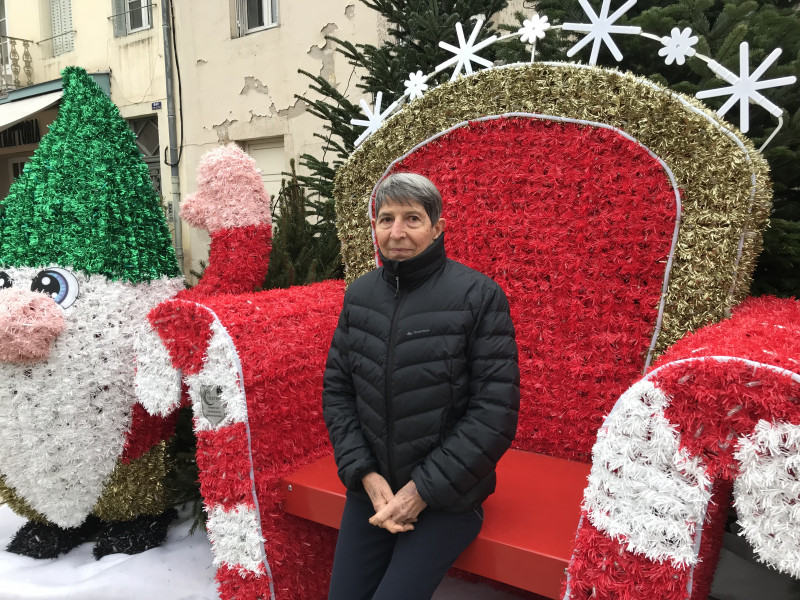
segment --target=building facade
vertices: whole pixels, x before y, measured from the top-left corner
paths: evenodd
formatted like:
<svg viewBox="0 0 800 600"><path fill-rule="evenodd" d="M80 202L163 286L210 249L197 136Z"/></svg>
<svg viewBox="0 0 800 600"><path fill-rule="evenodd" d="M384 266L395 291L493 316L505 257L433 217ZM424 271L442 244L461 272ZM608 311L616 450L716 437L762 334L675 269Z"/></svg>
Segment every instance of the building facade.
<svg viewBox="0 0 800 600"><path fill-rule="evenodd" d="M194 191L197 165L204 152L226 141L240 144L259 164L268 192L276 194L291 159L307 153L319 156L321 122L307 111L300 97L309 93L309 79L298 70L321 75L356 102L360 99L355 70L324 36L330 35L356 42L378 44L387 27L378 14L356 0L0 0L0 199L4 196L56 116L60 94L60 71L67 66L83 66L105 90L136 133L138 145L172 221L178 199ZM207 256L209 240L205 232L182 226L177 245L187 278ZM168 154L170 122L174 122L177 165L175 177ZM506 12L509 21L514 10L529 10L522 0L513 0ZM169 118L168 80L174 105L173 119Z"/></svg>
<svg viewBox="0 0 800 600"><path fill-rule="evenodd" d="M320 125L295 95L307 94L309 80L297 70L323 75L330 81L357 94L351 66L324 40L327 34L375 44L383 27L376 13L358 2L342 0L204 0L200 2L175 2L167 9L168 21L163 21L164 3L141 0L0 0L0 119L0 197L3 197L57 114L61 68L72 65L84 67L106 91L137 134L137 142L169 214L174 192L181 197L194 191L196 166L204 152L224 142L237 142L259 162L268 192L275 194L280 187L281 173L289 170L289 160L306 152L317 153L323 143L313 135ZM178 155L177 181L173 181L166 150L169 146L165 28L173 41L172 82ZM207 256L208 239L205 234L183 226L181 238L186 274Z"/></svg>

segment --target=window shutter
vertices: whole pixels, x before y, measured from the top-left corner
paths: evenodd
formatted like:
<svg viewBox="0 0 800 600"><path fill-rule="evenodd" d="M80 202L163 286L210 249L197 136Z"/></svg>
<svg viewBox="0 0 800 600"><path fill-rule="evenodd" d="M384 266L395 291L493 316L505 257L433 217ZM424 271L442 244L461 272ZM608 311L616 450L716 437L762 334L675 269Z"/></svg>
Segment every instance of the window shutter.
<svg viewBox="0 0 800 600"><path fill-rule="evenodd" d="M127 35L125 12L126 8L126 4L125 0L112 0L112 19L114 33L114 37L123 37Z"/></svg>
<svg viewBox="0 0 800 600"><path fill-rule="evenodd" d="M56 56L63 53L63 36L59 36L62 32L61 28L62 24L61 19L61 4L60 0L50 0L51 31L53 50L53 55Z"/></svg>
<svg viewBox="0 0 800 600"><path fill-rule="evenodd" d="M67 35L62 36L63 42L63 52L70 52L74 50L74 35L72 32L73 27L72 23L71 0L61 0L61 13L62 27L61 32Z"/></svg>
<svg viewBox="0 0 800 600"><path fill-rule="evenodd" d="M74 48L74 41L72 32L72 25L71 4L70 0L50 0L53 52L54 56L67 52L71 52Z"/></svg>
<svg viewBox="0 0 800 600"><path fill-rule="evenodd" d="M246 21L247 17L247 11L246 0L237 0L236 7L237 15L236 13L238 36L240 37L244 36L247 30L247 25Z"/></svg>

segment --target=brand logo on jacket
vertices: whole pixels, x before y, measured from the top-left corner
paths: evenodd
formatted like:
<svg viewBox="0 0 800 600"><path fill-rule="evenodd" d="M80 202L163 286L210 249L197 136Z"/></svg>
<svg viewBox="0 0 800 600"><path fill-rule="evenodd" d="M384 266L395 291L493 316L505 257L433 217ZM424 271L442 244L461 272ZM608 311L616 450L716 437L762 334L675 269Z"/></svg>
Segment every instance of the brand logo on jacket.
<svg viewBox="0 0 800 600"><path fill-rule="evenodd" d="M431 329L424 329L420 330L408 331L406 335L407 337L412 336L426 334L431 332Z"/></svg>

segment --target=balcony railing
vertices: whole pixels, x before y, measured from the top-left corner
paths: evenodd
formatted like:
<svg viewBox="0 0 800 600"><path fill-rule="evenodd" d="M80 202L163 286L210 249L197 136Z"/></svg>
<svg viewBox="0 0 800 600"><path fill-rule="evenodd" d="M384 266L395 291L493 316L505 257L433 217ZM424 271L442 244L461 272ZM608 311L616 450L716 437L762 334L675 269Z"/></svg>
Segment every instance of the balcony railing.
<svg viewBox="0 0 800 600"><path fill-rule="evenodd" d="M32 57L30 53L30 47L33 41L7 36L0 36L0 97L7 95L10 91L25 87L33 84L33 74ZM24 82L20 78L20 73L24 73ZM20 58L20 47L23 52Z"/></svg>

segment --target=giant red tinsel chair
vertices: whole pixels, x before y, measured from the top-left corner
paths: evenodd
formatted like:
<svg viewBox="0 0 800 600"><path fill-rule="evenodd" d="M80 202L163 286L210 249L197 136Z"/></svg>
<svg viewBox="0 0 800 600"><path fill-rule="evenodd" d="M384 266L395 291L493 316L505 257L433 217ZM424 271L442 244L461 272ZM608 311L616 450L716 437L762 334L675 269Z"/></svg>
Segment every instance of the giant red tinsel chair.
<svg viewBox="0 0 800 600"><path fill-rule="evenodd" d="M690 330L722 318L745 294L769 206L765 163L747 140L693 103L634 77L600 69L539 64L482 72L436 88L385 123L338 172L336 189L340 236L348 281L375 266L369 219L373 186L390 171L415 171L427 176L442 190L448 255L493 277L509 295L520 352L522 403L516 448L587 462L606 414L666 348ZM321 383L325 357L341 305L344 281L246 294L266 271L268 219L228 206L239 194L218 189L183 213L212 234L210 267L200 286L162 304L150 314L151 332L140 340L137 377L140 401L154 414L167 414L180 404L182 382L194 408L201 482L222 598L316 599L325 597L335 536L332 530L285 514L280 507L279 478L330 452L321 415ZM612 529L591 538L582 522L569 591L585 589L609 551L596 538L618 539ZM719 509L706 511L705 530L717 531L726 505L725 486L733 471L710 470ZM695 571L690 599L699 599L711 572ZM704 539L698 561L713 566L718 547ZM655 105L659 118L649 120Z"/></svg>

